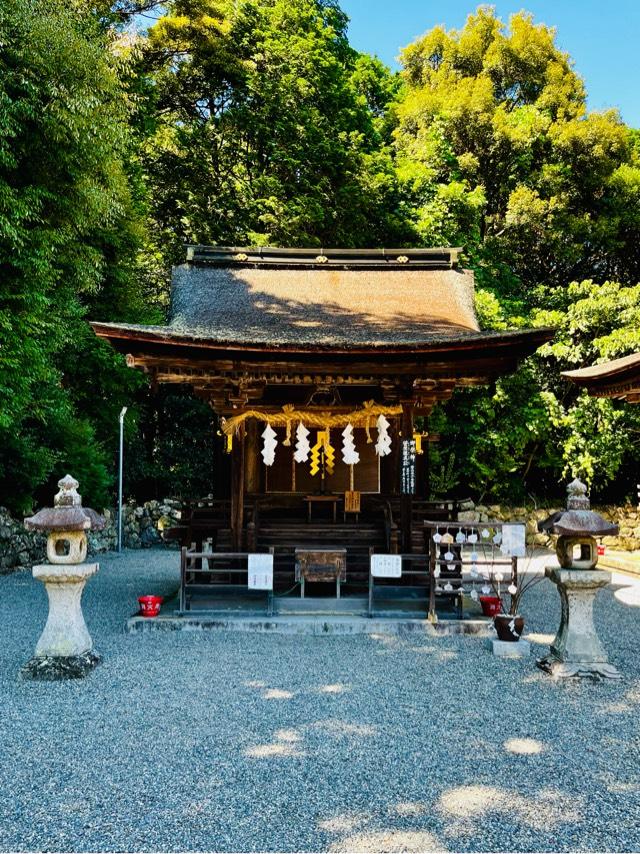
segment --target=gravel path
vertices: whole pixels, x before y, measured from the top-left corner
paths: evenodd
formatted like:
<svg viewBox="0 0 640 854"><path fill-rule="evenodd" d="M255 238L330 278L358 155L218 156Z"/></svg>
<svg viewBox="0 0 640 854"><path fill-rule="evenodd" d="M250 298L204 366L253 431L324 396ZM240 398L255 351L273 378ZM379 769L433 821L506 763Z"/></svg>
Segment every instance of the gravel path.
<svg viewBox="0 0 640 854"><path fill-rule="evenodd" d="M0 849L54 851L295 850L406 851L640 851L640 658L637 647L640 596L614 586L598 595L597 624L612 661L626 674L622 683L554 682L528 661L495 660L479 637L356 637L320 638L216 633L125 635L123 626L141 592L169 593L177 582L177 553L150 551L102 557L100 573L86 586L84 615L104 662L86 681L49 684L19 682L16 673L32 652L46 615L45 591L25 571L0 579L0 617L3 628L0 661L1 742L0 746ZM556 590L546 581L532 591L526 607L535 653L540 655L557 627L559 612Z"/></svg>

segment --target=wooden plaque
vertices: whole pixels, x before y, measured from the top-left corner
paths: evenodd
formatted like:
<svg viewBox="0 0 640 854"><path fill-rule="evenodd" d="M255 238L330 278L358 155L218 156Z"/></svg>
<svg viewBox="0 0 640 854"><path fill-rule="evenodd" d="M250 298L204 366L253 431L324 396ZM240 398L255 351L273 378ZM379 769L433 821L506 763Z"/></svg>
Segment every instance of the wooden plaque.
<svg viewBox="0 0 640 854"><path fill-rule="evenodd" d="M295 548L295 565L296 573L295 580L300 581L303 576L309 581L335 581L338 576L342 582L346 581L346 549L303 549Z"/></svg>
<svg viewBox="0 0 640 854"><path fill-rule="evenodd" d="M361 505L361 493L358 491L346 491L344 494L344 513L359 513Z"/></svg>

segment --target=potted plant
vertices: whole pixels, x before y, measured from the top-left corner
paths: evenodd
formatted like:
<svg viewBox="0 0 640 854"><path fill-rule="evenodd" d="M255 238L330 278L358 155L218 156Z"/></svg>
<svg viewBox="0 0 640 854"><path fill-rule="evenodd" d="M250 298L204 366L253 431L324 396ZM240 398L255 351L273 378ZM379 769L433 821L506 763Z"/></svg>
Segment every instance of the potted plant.
<svg viewBox="0 0 640 854"><path fill-rule="evenodd" d="M523 633L525 620L520 611L520 604L525 593L532 587L544 580L544 576L538 575L526 575L522 573L511 577L509 586L505 590L501 588L502 577L498 574L491 576L490 581L494 596L500 600L502 611L494 616L494 624L499 640L510 642L517 642ZM506 600L507 593L509 597L508 608Z"/></svg>

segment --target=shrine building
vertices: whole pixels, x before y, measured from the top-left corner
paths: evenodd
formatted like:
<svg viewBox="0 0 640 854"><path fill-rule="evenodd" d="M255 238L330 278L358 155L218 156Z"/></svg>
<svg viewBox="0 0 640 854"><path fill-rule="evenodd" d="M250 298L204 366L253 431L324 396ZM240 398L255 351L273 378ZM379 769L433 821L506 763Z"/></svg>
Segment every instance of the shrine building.
<svg viewBox="0 0 640 854"><path fill-rule="evenodd" d="M570 380L582 389L586 389L590 396L623 400L629 403L640 403L640 353L634 353L623 357L584 368L563 372L562 376Z"/></svg>
<svg viewBox="0 0 640 854"><path fill-rule="evenodd" d="M416 419L428 416L435 404L449 400L455 388L481 385L512 372L521 361L554 335L549 328L482 332L474 311L474 274L459 265L459 248L383 250L244 248L189 246L185 263L173 269L169 323L161 326L92 322L94 332L126 356L128 366L145 371L153 383L186 384L207 401L220 419L220 447L218 491L209 523L215 531L214 548L253 551L281 548L284 555L298 546L332 544L355 550L360 546L409 552L420 548L422 520L428 512L424 448L429 436L416 428Z"/></svg>

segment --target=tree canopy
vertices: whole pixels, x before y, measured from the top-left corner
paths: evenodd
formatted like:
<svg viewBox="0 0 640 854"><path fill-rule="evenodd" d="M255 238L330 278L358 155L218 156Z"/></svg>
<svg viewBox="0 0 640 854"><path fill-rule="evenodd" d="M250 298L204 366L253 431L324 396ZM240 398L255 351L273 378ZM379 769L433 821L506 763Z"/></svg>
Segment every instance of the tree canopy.
<svg viewBox="0 0 640 854"><path fill-rule="evenodd" d="M196 472L198 455L211 459L212 415L203 403L167 392L157 395L90 331L86 318L162 323L171 264L183 259L183 242L336 246L460 245L477 281L477 311L484 329L552 323L559 334L516 373L490 388L460 392L430 420L443 442L429 451L458 491L516 500L561 492L560 481L572 471L588 478L601 493L618 498L631 494L638 479L638 411L620 402L590 400L560 378L559 371L640 349L640 135L614 112L588 112L583 82L549 28L523 12L503 23L489 7L480 7L460 30L431 29L403 50L399 74L349 46L346 17L335 0L125 0L67 4L59 0L5 0L0 9L0 501L19 511L38 501L67 467L80 479L89 500L108 503L112 490L118 410L130 405L127 440L135 458L126 488L143 499L174 487L186 493L213 486ZM162 421L189 405L193 430L183 438ZM145 32L136 14L153 8L159 16Z"/></svg>
<svg viewBox="0 0 640 854"><path fill-rule="evenodd" d="M126 102L106 38L92 16L52 0L7 0L0 8L0 260L1 271L0 302L0 502L26 508L41 485L71 466L97 500L108 500L110 460L101 443L99 422L105 408L116 406L137 382L117 369L117 359L94 339L83 319L90 304L108 286L111 313L123 314L122 304L136 299L129 276L132 255L139 243L132 194L124 162L129 136ZM80 376L91 364L92 376Z"/></svg>
<svg viewBox="0 0 640 854"><path fill-rule="evenodd" d="M459 32L436 27L402 51L404 91L397 108L399 123L396 135L398 169L413 197L413 216L424 243L452 242L464 245L476 268L479 281L510 302L521 298L526 306L544 302L544 289L587 277L636 281L638 277L637 235L640 176L635 148L637 136L623 124L617 112L587 112L585 86L575 71L568 55L557 48L554 31L522 12L512 17L507 28L488 7L480 7Z"/></svg>
<svg viewBox="0 0 640 854"><path fill-rule="evenodd" d="M153 216L158 238L175 246L178 254L183 240L196 243L306 245L359 245L397 241L399 223L387 198L393 191L393 165L384 150L386 106L394 93L394 78L379 61L358 54L347 44L346 17L334 3L317 0L245 0L239 3L196 0L175 0L151 30L142 48L141 68L147 77L154 129L146 143L144 163L154 203Z"/></svg>
<svg viewBox="0 0 640 854"><path fill-rule="evenodd" d="M395 132L396 169L414 226L423 244L461 244L477 277L477 312L486 329L549 323L560 329L556 343L543 349L513 376L498 383L494 392L459 393L440 424L446 438L442 448L434 452L436 465L453 453L457 466L456 479L477 493L523 500L530 492L553 494L560 479L573 471L602 488L626 468L633 478L638 458L637 420L626 405L580 397L559 375L560 370L626 353L638 348L637 320L640 272L638 255L640 183L637 132L625 126L616 111L587 112L585 88L568 55L556 47L555 32L523 12L512 16L507 27L489 7L480 7L459 32L434 28L402 51L404 86L395 108L399 123ZM630 477L621 488L631 495Z"/></svg>

